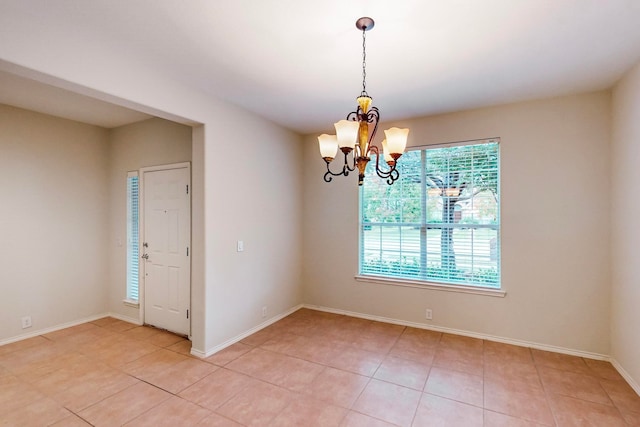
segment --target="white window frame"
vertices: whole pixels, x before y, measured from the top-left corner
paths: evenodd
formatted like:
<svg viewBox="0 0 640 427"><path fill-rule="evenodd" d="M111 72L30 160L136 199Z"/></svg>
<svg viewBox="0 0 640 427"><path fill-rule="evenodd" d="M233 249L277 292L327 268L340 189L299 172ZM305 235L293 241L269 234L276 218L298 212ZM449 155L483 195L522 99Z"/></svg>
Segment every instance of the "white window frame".
<svg viewBox="0 0 640 427"><path fill-rule="evenodd" d="M487 287L478 285L440 282L435 282L428 279L408 278L362 273L362 269L364 238L363 208L363 193L361 190L360 194L359 205L360 209L359 218L358 274L356 274L355 279L362 282L367 282L390 285L440 290L503 297L507 295L502 284L502 277L499 282L500 287ZM498 143L498 162L497 166L498 180L498 193L499 197L498 212L498 218L500 214L501 199L500 194L500 138L491 138L486 139L425 146L413 147L412 150L425 150L465 145L473 145L493 142ZM498 229L498 248L500 248L501 222L498 220L497 231ZM422 219L422 227L429 227L423 212ZM498 261L499 273L501 277L500 255L498 250ZM427 191L425 184L423 193ZM392 225L399 226L398 222ZM427 250L422 247L422 251ZM397 181L394 185L398 185Z"/></svg>

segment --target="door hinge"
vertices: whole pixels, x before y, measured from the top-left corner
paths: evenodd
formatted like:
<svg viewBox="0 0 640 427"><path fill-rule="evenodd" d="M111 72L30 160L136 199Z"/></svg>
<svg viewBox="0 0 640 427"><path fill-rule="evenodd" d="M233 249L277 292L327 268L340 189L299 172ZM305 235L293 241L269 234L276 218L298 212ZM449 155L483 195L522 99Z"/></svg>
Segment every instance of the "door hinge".
<svg viewBox="0 0 640 427"><path fill-rule="evenodd" d="M189 256L189 247L187 247L186 250L186 256Z"/></svg>
<svg viewBox="0 0 640 427"><path fill-rule="evenodd" d="M186 194L189 194L189 185L186 185Z"/></svg>
<svg viewBox="0 0 640 427"><path fill-rule="evenodd" d="M186 312L187 314L187 319L189 319L189 312L188 308Z"/></svg>

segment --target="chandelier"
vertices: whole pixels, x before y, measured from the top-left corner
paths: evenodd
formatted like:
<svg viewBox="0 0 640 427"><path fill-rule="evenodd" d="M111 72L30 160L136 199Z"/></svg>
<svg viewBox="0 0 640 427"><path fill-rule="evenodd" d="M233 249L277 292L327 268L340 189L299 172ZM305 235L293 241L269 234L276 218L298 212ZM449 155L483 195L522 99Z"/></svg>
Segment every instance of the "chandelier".
<svg viewBox="0 0 640 427"><path fill-rule="evenodd" d="M363 50L362 59L362 91L357 100L357 109L347 115L346 120L341 120L334 124L336 131L336 135L323 134L318 137L320 152L326 163L327 171L324 176L325 182L331 182L334 176L347 176L357 168L359 176L358 185L362 185L364 180L366 167L370 159L370 152L376 155L375 171L380 178L385 179L390 186L399 178L399 172L395 164L405 150L409 129L401 129L394 127L384 131L386 137L382 142L382 156L387 166L380 166L380 149L371 143L376 133L380 116L378 108L371 105L372 101L366 90L366 32L374 28L374 20L368 17L362 17L356 21L356 27L362 31L362 46ZM331 170L330 166L339 149L344 155L344 163L341 170L336 173ZM369 125L373 127L370 134Z"/></svg>

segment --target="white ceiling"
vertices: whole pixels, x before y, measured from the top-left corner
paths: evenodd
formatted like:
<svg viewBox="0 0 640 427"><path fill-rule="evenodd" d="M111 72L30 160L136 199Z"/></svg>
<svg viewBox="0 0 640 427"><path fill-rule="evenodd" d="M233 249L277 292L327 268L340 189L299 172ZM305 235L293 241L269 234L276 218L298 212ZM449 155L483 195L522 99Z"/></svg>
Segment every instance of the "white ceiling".
<svg viewBox="0 0 640 427"><path fill-rule="evenodd" d="M4 22L27 21L45 37L58 31L73 35L93 44L95 50L118 51L199 90L230 101L302 134L325 130L355 108L355 98L361 91L361 34L353 25L359 16L372 16L377 24L367 35L367 89L384 120L407 118L530 99L597 90L611 87L623 73L640 60L640 0L399 0L312 0L134 0L123 2L108 0L1 0L0 13ZM39 110L32 106L56 99L59 111L66 98L59 92L32 98L19 106ZM95 108L98 117L120 112L105 113L101 104L92 107L84 103L77 119L99 124L89 116ZM0 75L3 96L6 89L6 75ZM29 90L14 80L19 93Z"/></svg>

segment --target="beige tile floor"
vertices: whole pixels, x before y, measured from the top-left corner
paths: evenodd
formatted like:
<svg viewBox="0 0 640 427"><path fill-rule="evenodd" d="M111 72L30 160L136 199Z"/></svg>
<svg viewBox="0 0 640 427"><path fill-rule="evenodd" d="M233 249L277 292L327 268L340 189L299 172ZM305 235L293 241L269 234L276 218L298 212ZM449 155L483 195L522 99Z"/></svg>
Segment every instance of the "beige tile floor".
<svg viewBox="0 0 640 427"><path fill-rule="evenodd" d="M381 426L640 426L640 398L609 363L508 345L303 309L205 360L189 356L190 342L174 335L151 328L136 326L110 317L0 347L0 425L33 426L360 426L372 427Z"/></svg>

